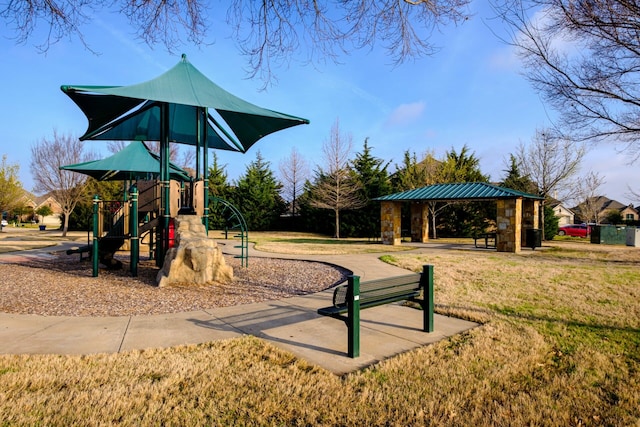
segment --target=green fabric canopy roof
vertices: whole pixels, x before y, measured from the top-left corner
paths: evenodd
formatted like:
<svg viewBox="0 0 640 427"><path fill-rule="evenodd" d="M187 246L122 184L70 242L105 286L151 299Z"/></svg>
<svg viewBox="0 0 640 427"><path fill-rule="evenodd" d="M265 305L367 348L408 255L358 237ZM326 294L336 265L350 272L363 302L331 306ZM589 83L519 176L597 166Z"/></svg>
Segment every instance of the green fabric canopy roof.
<svg viewBox="0 0 640 427"><path fill-rule="evenodd" d="M64 85L60 88L80 107L89 120L88 129L80 139L160 141L160 103L169 103L169 141L192 145L196 145L199 138L197 120L198 111L204 108L208 109L206 124L206 147L245 152L259 139L271 133L301 124L309 124L308 120L259 107L241 99L219 87L188 62L184 54L179 63L163 74L149 81L128 86L86 86ZM216 119L211 110L215 110L224 123Z"/></svg>
<svg viewBox="0 0 640 427"><path fill-rule="evenodd" d="M160 172L160 162L158 156L150 152L143 142L134 141L117 153L105 159L86 162L71 165L61 166L60 169L78 172L92 177L100 181L106 181L129 180L139 178L148 178L148 175L158 176ZM180 181L190 181L188 173L170 162L170 172L171 178Z"/></svg>

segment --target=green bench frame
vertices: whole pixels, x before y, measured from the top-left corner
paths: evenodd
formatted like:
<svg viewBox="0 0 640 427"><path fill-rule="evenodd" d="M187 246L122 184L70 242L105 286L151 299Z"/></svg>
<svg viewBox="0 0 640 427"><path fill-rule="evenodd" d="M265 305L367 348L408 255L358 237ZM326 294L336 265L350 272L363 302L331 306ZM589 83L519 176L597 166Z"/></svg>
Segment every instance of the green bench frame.
<svg viewBox="0 0 640 427"><path fill-rule="evenodd" d="M348 329L348 356L352 358L360 357L360 310L403 300L413 301L421 305L423 313L423 331L432 333L434 329L433 310L434 306L433 297L433 265L424 265L422 273L387 278L360 283L360 276L349 275L347 283L336 287L333 293L333 305L318 309L318 314L331 317L345 321Z"/></svg>

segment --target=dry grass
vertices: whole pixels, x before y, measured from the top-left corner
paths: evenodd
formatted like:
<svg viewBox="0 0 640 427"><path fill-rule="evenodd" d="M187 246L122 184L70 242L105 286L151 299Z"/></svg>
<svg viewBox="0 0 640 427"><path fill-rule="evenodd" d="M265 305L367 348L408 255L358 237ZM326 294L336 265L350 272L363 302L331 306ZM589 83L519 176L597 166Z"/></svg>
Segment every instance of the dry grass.
<svg viewBox="0 0 640 427"><path fill-rule="evenodd" d="M418 271L423 263L435 264L437 311L484 322L484 326L442 342L394 357L369 369L339 378L253 337L171 349L80 357L60 356L0 356L0 425L366 425L440 425L463 426L529 425L583 425L640 426L640 249L568 244L521 255L479 251L453 251L435 250L420 254L394 253L386 259Z"/></svg>
<svg viewBox="0 0 640 427"><path fill-rule="evenodd" d="M274 253L289 254L332 255L336 255L360 253L381 253L405 251L411 248L399 246L392 246L384 245L378 240L370 240L358 238L343 238L337 239L317 234L289 232L249 232L249 240L255 244L255 248L261 251Z"/></svg>

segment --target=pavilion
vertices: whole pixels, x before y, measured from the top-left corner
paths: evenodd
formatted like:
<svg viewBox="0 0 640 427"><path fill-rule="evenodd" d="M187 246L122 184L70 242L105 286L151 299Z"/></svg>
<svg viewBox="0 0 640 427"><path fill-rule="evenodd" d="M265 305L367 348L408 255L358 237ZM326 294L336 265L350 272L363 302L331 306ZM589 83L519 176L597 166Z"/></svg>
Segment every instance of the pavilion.
<svg viewBox="0 0 640 427"><path fill-rule="evenodd" d="M540 196L482 182L461 183L438 184L383 196L375 199L381 202L381 236L383 244L397 245L401 244L401 209L404 202L411 202L411 239L415 242L427 242L429 238L429 204L440 202L494 201L497 205L496 232L496 249L500 252L519 252L526 240L527 230L538 230L540 222L540 202L544 199Z"/></svg>

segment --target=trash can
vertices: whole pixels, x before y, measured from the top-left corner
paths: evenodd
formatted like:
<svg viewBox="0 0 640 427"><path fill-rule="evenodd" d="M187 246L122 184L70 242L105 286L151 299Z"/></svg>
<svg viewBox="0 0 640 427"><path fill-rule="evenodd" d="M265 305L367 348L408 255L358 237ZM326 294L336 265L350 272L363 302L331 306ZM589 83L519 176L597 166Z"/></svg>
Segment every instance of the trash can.
<svg viewBox="0 0 640 427"><path fill-rule="evenodd" d="M627 241L627 232L625 226L603 225L592 227L591 239L591 243L600 244L621 245L625 245Z"/></svg>
<svg viewBox="0 0 640 427"><path fill-rule="evenodd" d="M39 225L39 230L41 231L45 231L46 227L46 225Z"/></svg>
<svg viewBox="0 0 640 427"><path fill-rule="evenodd" d="M533 251L537 247L541 247L542 237L542 230L540 229L531 228L526 230L525 241L525 247L530 247Z"/></svg>
<svg viewBox="0 0 640 427"><path fill-rule="evenodd" d="M626 244L627 246L640 247L640 228L631 227L627 227Z"/></svg>

